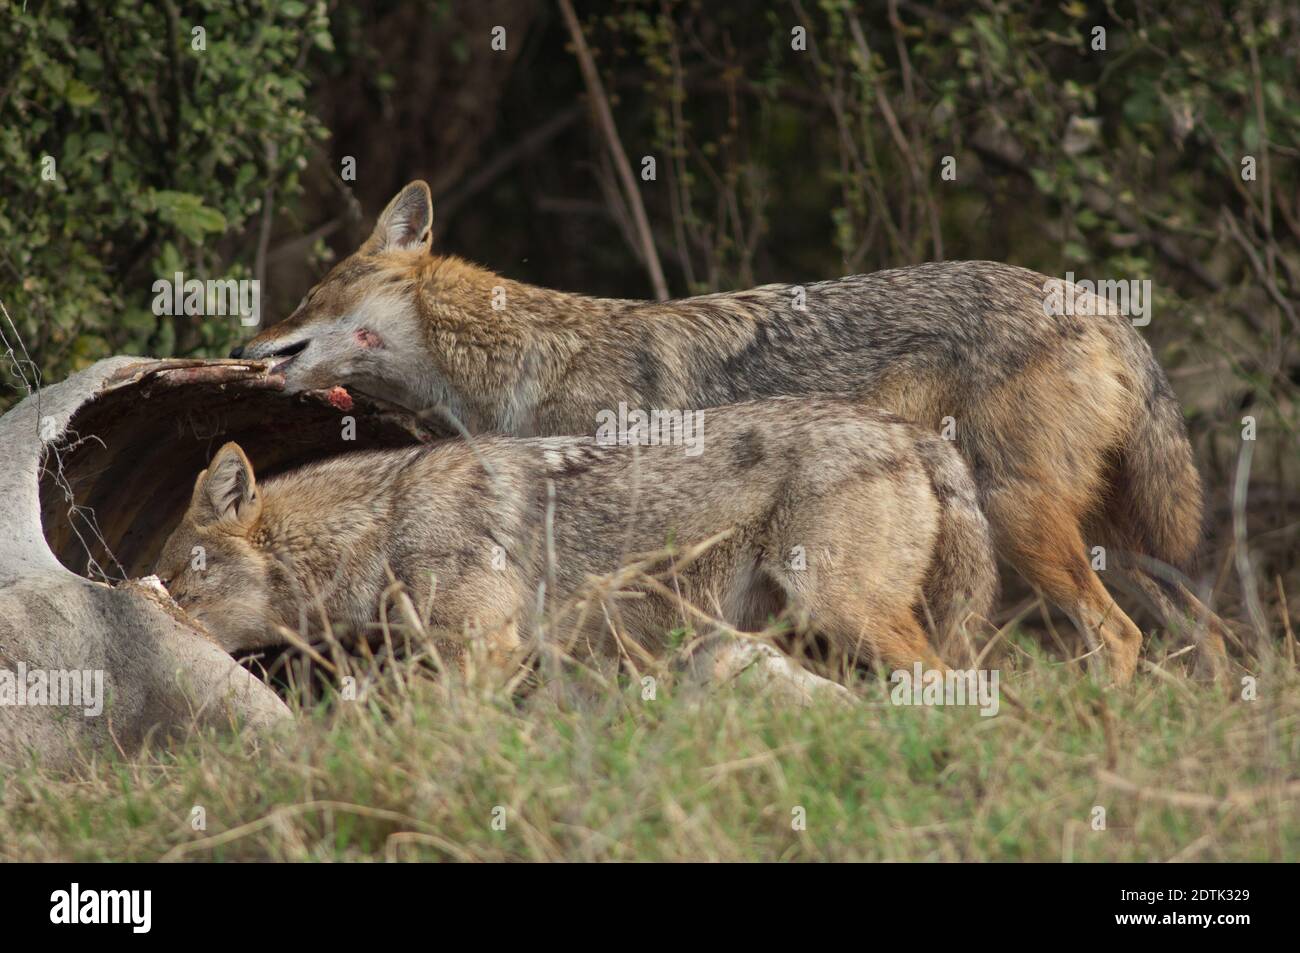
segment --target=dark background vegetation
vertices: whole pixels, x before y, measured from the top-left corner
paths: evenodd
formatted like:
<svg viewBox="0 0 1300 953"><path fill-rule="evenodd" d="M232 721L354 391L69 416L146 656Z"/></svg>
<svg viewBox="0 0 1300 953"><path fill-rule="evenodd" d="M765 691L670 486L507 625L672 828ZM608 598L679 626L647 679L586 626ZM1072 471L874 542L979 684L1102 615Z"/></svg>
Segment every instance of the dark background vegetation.
<svg viewBox="0 0 1300 953"><path fill-rule="evenodd" d="M636 182L673 296L777 281L806 281L936 259L993 258L1064 276L1153 280L1156 308L1146 335L1181 397L1208 488L1211 540L1204 565L1223 603L1245 621L1244 593L1260 594L1254 624L1280 633L1299 602L1296 391L1300 378L1300 7L1289 0L1180 3L1016 2L593 0L576 6L633 170L654 155L658 179ZM188 276L263 278L266 320L282 318L331 263L354 248L390 196L411 178L427 178L435 195L435 245L521 280L606 296L648 296L653 292L628 203L558 8L541 0L465 0L461 2L200 0L0 0L0 295L14 326L0 318L9 345L19 336L47 383L112 353L221 356L245 333L236 320L155 317L150 285L180 269ZM1248 509L1251 565L1236 561L1231 492L1246 414L1257 420ZM792 27L807 28L807 51L791 50ZM41 158L56 157L57 180L41 180ZM489 47L495 25L506 27L507 51ZM1106 28L1106 51L1089 48L1094 26ZM942 157L956 159L956 181L940 179ZM0 409L20 396L13 376L0 396ZM1258 178L1242 181L1241 159L1254 156ZM356 181L339 178L346 156L356 158ZM191 49L193 27L206 30L206 51Z"/></svg>

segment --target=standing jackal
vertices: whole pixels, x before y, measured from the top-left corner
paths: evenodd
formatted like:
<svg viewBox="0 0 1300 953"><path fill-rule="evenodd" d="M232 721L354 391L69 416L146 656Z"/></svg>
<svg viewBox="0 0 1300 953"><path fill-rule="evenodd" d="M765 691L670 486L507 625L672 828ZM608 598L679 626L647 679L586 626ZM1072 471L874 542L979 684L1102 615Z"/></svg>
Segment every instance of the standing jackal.
<svg viewBox="0 0 1300 953"><path fill-rule="evenodd" d="M1201 607L1185 588L1149 574L1149 560L1183 569L1195 554L1201 531L1201 491L1180 409L1147 344L1117 310L1097 300L1094 314L1047 315L1048 278L1025 269L991 262L933 263L799 286L777 285L665 302L600 299L519 284L454 258L430 255L431 198L424 182L413 182L391 201L367 242L326 276L287 319L263 332L231 356L279 359L289 390L346 385L418 410L439 407L473 431L533 435L591 433L600 412L616 406L698 408L779 395L846 396L937 431L947 424L973 475L1000 554L1068 613L1090 642L1104 642L1114 678L1127 681L1137 665L1142 633L1112 599L1091 566L1088 545L1101 544L1170 621L1184 622ZM1223 654L1218 631L1208 637L1212 657Z"/></svg>
<svg viewBox="0 0 1300 953"><path fill-rule="evenodd" d="M672 630L683 625L683 602L738 630L759 630L775 617L824 639L834 654L849 661L870 658L889 668L942 667L921 623L931 617L941 638L988 613L997 581L988 528L964 464L951 445L918 427L844 401L783 398L709 410L703 452L691 457L676 445L606 446L587 438L487 438L406 449L344 455L259 482L240 447L226 443L197 480L189 508L160 555L157 572L172 595L230 651L284 641L277 627L296 630L303 614L355 632L373 619L393 579L405 585L416 605L430 604L432 629L473 628L490 646L489 658L506 662L530 645L543 591L550 634L579 652L616 653L620 648L600 607L582 603L585 584L620 570L629 556L657 555L672 543L671 581L613 605L620 632L649 653L661 653ZM572 616L552 620L549 609L576 602ZM685 617L698 630L701 616Z"/></svg>

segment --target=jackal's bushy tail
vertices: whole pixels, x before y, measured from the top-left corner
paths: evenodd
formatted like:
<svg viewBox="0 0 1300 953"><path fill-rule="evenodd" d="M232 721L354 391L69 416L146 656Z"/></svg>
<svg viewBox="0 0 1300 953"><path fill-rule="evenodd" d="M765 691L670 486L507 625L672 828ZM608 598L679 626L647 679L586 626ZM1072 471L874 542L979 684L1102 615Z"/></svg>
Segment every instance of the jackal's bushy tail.
<svg viewBox="0 0 1300 953"><path fill-rule="evenodd" d="M1201 650L1197 656L1198 672L1216 677L1225 673L1226 643L1233 638L1231 626L1196 598L1185 575L1191 572L1201 538L1203 514L1202 488L1180 409L1158 366L1154 372L1146 413L1139 414L1114 463L1100 536L1119 549L1117 563L1153 604L1169 629L1187 631Z"/></svg>
<svg viewBox="0 0 1300 953"><path fill-rule="evenodd" d="M924 587L925 607L933 624L935 644L941 655L963 625L972 636L990 618L998 587L997 569L989 525L979 503L974 481L961 458L948 443L932 436L922 448L933 485L941 503L940 527L929 575Z"/></svg>
<svg viewBox="0 0 1300 953"><path fill-rule="evenodd" d="M1107 506L1107 535L1136 555L1152 558L1184 572L1189 570L1202 534L1202 489L1181 410L1158 367L1146 411L1137 415L1128 439L1119 454Z"/></svg>

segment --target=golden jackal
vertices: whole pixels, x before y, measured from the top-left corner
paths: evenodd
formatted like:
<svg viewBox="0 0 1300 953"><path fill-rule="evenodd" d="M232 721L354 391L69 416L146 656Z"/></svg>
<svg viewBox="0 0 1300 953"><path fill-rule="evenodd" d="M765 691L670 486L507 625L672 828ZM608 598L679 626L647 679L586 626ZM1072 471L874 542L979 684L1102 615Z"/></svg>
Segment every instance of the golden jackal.
<svg viewBox="0 0 1300 953"><path fill-rule="evenodd" d="M519 284L459 260L430 255L431 200L426 184L414 181L393 199L362 248L330 271L287 319L261 333L232 356L279 359L288 390L346 385L419 411L438 406L473 431L533 435L590 433L601 410L618 406L696 408L780 395L848 397L937 431L946 424L971 469L1000 554L1069 614L1090 642L1104 642L1114 678L1127 681L1138 662L1142 633L1109 596L1089 558L1091 544L1107 547L1110 567L1126 571L1169 621L1183 622L1200 607L1185 587L1150 574L1151 560L1184 569L1199 545L1202 507L1200 484L1177 401L1148 346L1125 318L1099 299L1094 314L1047 315L1048 279L1029 270L991 262L933 263L799 286L777 285L665 302L599 299ZM1223 653L1217 630L1208 639L1212 656Z"/></svg>
<svg viewBox="0 0 1300 953"><path fill-rule="evenodd" d="M590 438L487 438L341 456L259 482L240 447L226 443L196 481L189 508L160 555L157 572L172 595L229 650L282 642L276 627L298 629L303 612L354 632L375 618L392 573L420 606L432 600L432 628L482 632L495 660L511 659L535 634L540 589L551 607L582 601L584 583L619 570L627 556L660 552L671 542L675 563L670 592L737 630L758 630L775 616L822 638L841 659L872 658L887 667L942 666L921 624L932 618L941 637L989 611L997 580L988 529L967 469L951 445L913 425L845 401L781 398L704 411L703 452L693 454L671 444L605 445ZM620 631L652 654L683 621L682 606L650 585L641 598L616 602ZM547 627L579 649L618 650L599 606ZM720 534L728 534L690 559L684 555Z"/></svg>

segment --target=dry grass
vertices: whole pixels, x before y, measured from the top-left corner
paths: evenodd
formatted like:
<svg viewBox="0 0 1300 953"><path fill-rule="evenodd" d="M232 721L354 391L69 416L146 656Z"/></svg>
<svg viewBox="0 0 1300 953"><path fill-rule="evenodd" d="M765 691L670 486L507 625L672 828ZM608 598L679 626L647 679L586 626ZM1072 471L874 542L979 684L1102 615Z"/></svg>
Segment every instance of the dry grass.
<svg viewBox="0 0 1300 953"><path fill-rule="evenodd" d="M693 695L661 678L656 699L643 700L640 682L594 690L572 671L561 679L562 691L537 690L522 700L475 685L438 681L418 660L368 668L353 702L330 695L274 738L242 733L196 736L130 760L96 755L70 775L57 776L36 765L0 771L0 858L7 860L947 860L1296 860L1300 845L1300 680L1293 666L1277 657L1259 678L1257 701L1191 681L1180 672L1181 658L1151 668L1128 690L1103 690L1075 665L1046 658L1035 642L1016 633L1004 641L1003 684L1020 704L983 719L975 709L895 707L884 684L864 684L860 706L790 709L772 704L743 682L712 696ZM192 829L194 807L204 810L207 830ZM1096 807L1105 808L1105 830L1093 830ZM807 829L794 828L801 807Z"/></svg>

